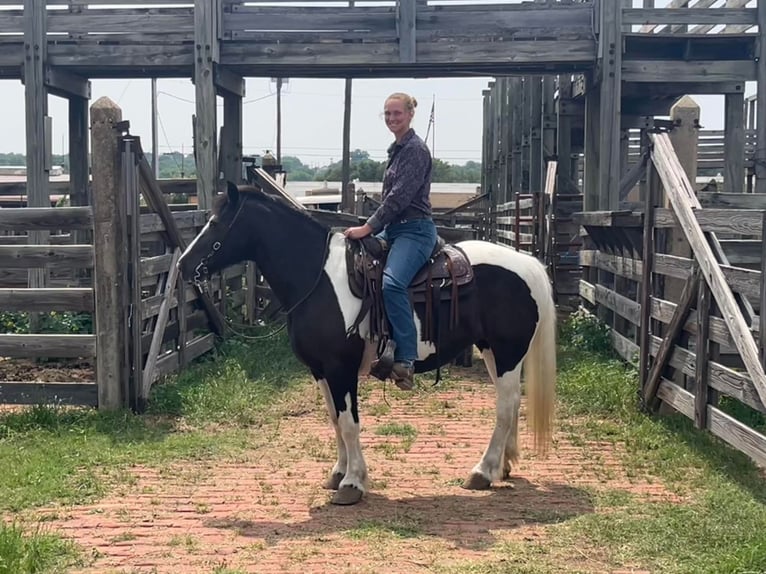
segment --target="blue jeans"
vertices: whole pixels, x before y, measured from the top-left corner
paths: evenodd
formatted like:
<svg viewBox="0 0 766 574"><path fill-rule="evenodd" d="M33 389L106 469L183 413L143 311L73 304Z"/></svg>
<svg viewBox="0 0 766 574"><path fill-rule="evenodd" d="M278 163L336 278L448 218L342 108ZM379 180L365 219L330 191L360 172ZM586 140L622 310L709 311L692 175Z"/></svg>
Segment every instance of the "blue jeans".
<svg viewBox="0 0 766 574"><path fill-rule="evenodd" d="M384 232L379 235L389 243L389 251L382 281L382 293L387 315L392 327L392 336L396 344L394 360L398 362L414 362L417 358L417 334L408 292L408 288L418 271L425 265L435 246L437 237L436 227L432 219L419 219L400 223L389 224Z"/></svg>

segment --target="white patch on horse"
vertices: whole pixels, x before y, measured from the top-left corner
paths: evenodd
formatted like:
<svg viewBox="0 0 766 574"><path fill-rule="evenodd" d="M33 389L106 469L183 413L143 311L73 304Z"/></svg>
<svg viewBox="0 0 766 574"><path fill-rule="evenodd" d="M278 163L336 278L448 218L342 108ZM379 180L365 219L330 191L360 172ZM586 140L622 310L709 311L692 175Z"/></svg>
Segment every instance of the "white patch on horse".
<svg viewBox="0 0 766 574"><path fill-rule="evenodd" d="M496 424L489 443L479 463L474 467L473 472L480 474L491 481L499 479L502 471L506 456L511 455L514 463L518 455L517 439L518 431L518 418L521 396L521 374L522 366L520 362L513 370L505 373L501 377L492 376L496 389L497 402L496 409ZM486 351L482 354L491 376L496 372L494 357L491 351Z"/></svg>
<svg viewBox="0 0 766 574"><path fill-rule="evenodd" d="M346 447L347 459L347 464L345 476L340 485L341 488L345 486L352 486L364 492L366 491L367 475L367 468L361 447L359 434L359 424L354 421L351 411L351 398L348 392L345 397L346 409L340 412L338 422L341 434Z"/></svg>
<svg viewBox="0 0 766 574"><path fill-rule="evenodd" d="M316 382L324 398L330 420L336 433L337 447L337 460L332 470L332 474L345 474L347 465L347 453L345 445L338 421L338 414L326 379L321 379Z"/></svg>
<svg viewBox="0 0 766 574"><path fill-rule="evenodd" d="M362 300L354 296L349 285L346 264L346 240L342 233L335 233L331 239L328 256L324 269L330 281L336 296L344 321L344 326L347 331L353 324L360 311L362 304ZM359 324L359 335L363 338L367 337L369 330L369 315Z"/></svg>
<svg viewBox="0 0 766 574"><path fill-rule="evenodd" d="M422 326L419 318L416 313L413 313L417 336L417 359L423 361L436 352L436 349L434 344L430 342L422 340Z"/></svg>
<svg viewBox="0 0 766 574"><path fill-rule="evenodd" d="M187 247L186 249L179 259L177 266L180 270L180 263L183 258L194 248L196 244L206 233L209 229L212 222L216 221L216 217L217 216L213 215L202 229Z"/></svg>

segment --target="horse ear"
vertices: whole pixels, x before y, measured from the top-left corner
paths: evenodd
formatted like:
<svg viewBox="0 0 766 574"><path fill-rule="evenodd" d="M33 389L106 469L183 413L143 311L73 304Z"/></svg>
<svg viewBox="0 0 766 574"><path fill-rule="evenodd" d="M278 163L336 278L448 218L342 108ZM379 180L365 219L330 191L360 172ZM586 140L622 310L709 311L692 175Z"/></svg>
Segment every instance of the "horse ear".
<svg viewBox="0 0 766 574"><path fill-rule="evenodd" d="M230 181L227 181L227 190L228 198L229 202L233 204L237 204L239 197L239 190L236 184Z"/></svg>

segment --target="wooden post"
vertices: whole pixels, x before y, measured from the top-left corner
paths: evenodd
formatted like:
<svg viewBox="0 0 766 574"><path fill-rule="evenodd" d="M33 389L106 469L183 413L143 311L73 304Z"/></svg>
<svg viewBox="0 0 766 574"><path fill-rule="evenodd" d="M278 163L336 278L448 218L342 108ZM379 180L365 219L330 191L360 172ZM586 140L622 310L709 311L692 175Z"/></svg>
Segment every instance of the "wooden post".
<svg viewBox="0 0 766 574"><path fill-rule="evenodd" d="M490 90L485 88L482 92L483 116L483 127L482 132L483 136L482 151L481 187L482 193L487 193L489 184L488 172L489 166L489 132L488 127L491 115L490 96Z"/></svg>
<svg viewBox="0 0 766 574"><path fill-rule="evenodd" d="M745 186L745 171L744 162L746 153L745 148L745 106L743 93L730 93L725 95L725 120L724 143L724 192L743 193Z"/></svg>
<svg viewBox="0 0 766 574"><path fill-rule="evenodd" d="M599 173L600 107L601 94L593 84L592 77L589 72L585 98L584 175L584 198L584 211L594 211L600 209Z"/></svg>
<svg viewBox="0 0 766 574"><path fill-rule="evenodd" d="M755 170L755 193L766 193L766 40L766 2L760 1L757 5L757 17L759 33L757 70L756 129Z"/></svg>
<svg viewBox="0 0 766 574"><path fill-rule="evenodd" d="M511 183L507 201L511 201L515 193L521 192L522 188L522 165L523 157L522 150L524 137L523 132L523 83L522 79L518 77L513 77L510 83L512 124L511 131L512 136L511 149Z"/></svg>
<svg viewBox="0 0 766 574"><path fill-rule="evenodd" d="M621 172L620 159L620 138L622 47L622 3L614 1L604 1L600 3L601 21L599 42L600 82L600 101L599 174L599 209L614 210L619 209L619 185Z"/></svg>
<svg viewBox="0 0 766 574"><path fill-rule="evenodd" d="M711 294L709 287L704 279L700 280L697 302L697 331L695 351L696 360L695 373L695 413L694 420L696 428L703 429L707 427L707 406L709 402L709 377L710 343L709 335Z"/></svg>
<svg viewBox="0 0 766 574"><path fill-rule="evenodd" d="M533 91L533 81L531 76L525 76L523 80L522 125L522 164L521 168L522 184L521 193L532 193L532 180L531 176L532 154L532 149L533 103L532 99Z"/></svg>
<svg viewBox="0 0 766 574"><path fill-rule="evenodd" d="M556 134L556 150L558 159L557 174L556 193L567 193L570 188L570 181L573 179L572 174L572 140L571 136L572 126L572 120L566 107L571 99L571 76L567 74L559 76L558 93L557 127Z"/></svg>
<svg viewBox="0 0 766 574"><path fill-rule="evenodd" d="M641 291L641 316L639 336L639 347L640 351L639 368L640 385L643 390L646 386L650 361L650 332L652 289L652 277L654 257L654 233L653 216L660 184L658 174L652 162L650 162L648 168L648 184L646 193L644 198L645 202L643 229L643 247L642 251L643 261Z"/></svg>
<svg viewBox="0 0 766 574"><path fill-rule="evenodd" d="M116 125L122 121L122 112L116 104L106 97L102 97L91 106L92 173L94 233L98 240L94 242L94 268L97 377L99 408L116 409L125 406L127 397L123 392L128 379L126 355L127 351L127 247L127 225L124 202L120 191L119 140Z"/></svg>
<svg viewBox="0 0 766 574"><path fill-rule="evenodd" d="M199 209L206 210L211 208L218 178L217 170L216 93L214 82L214 63L218 62L217 15L214 3L209 0L194 0L195 45L194 62L194 76L196 107L195 140L195 151L197 178L197 194Z"/></svg>
<svg viewBox="0 0 766 574"><path fill-rule="evenodd" d="M243 181L242 151L243 145L243 124L242 115L243 99L246 93L245 81L242 77L215 66L215 81L218 94L223 97L224 108L223 128L221 138L221 150L222 160L221 165L224 180L238 183Z"/></svg>
<svg viewBox="0 0 766 574"><path fill-rule="evenodd" d="M47 42L46 38L47 26L45 3L32 0L24 0L23 20L24 24L24 75L26 131L26 183L27 203L28 207L50 207L49 184L51 131L48 114L48 93L45 83L45 68L47 56ZM43 288L47 286L47 270L43 268L28 270L28 287L33 288ZM47 244L49 232L30 230L28 234L28 244L39 245ZM37 331L37 315L30 315L30 331Z"/></svg>
<svg viewBox="0 0 766 574"><path fill-rule="evenodd" d="M88 99L72 96L69 99L69 151L70 173L70 197L72 206L83 206L92 205L92 194L90 189L89 166L88 130L89 126L88 115ZM87 244L92 243L91 230L74 230L73 235L75 244Z"/></svg>
<svg viewBox="0 0 766 574"><path fill-rule="evenodd" d="M157 78L153 77L151 79L151 131L152 153L152 170L155 178L159 179L159 154L158 121Z"/></svg>
<svg viewBox="0 0 766 574"><path fill-rule="evenodd" d="M763 319L766 317L766 212L765 210L762 219L762 228L761 232L762 236L761 263L760 305L759 344L760 357L762 366L766 371L766 320Z"/></svg>
<svg viewBox="0 0 766 574"><path fill-rule="evenodd" d="M351 78L346 78L345 82L344 99L344 116L342 146L343 144L342 169L341 196L341 211L348 213L354 211L355 200L353 192L350 186L350 142L351 120L351 110L352 82Z"/></svg>
<svg viewBox="0 0 766 574"><path fill-rule="evenodd" d="M510 196L511 174L511 153L512 131L512 115L510 109L510 78L502 77L500 84L501 88L500 93L501 97L500 108L501 129L500 134L500 147L502 155L501 160L501 191L500 196L503 203L507 202Z"/></svg>
<svg viewBox="0 0 766 574"><path fill-rule="evenodd" d="M139 403L141 398L143 363L142 335L143 328L142 319L141 266L141 239L139 178L133 143L129 138L122 138L120 151L121 183L120 187L123 193L127 220L127 284L129 289L128 302L129 307L128 324L130 345L129 362L129 376L127 388L125 392L129 403L135 410L140 410L143 405Z"/></svg>
<svg viewBox="0 0 766 574"><path fill-rule="evenodd" d="M530 162L529 166L530 178L530 192L535 194L542 192L542 178L544 167L543 160L542 137L542 114L543 110L542 101L542 78L539 76L532 76L529 94L531 99L530 106L530 128L529 132L530 142Z"/></svg>

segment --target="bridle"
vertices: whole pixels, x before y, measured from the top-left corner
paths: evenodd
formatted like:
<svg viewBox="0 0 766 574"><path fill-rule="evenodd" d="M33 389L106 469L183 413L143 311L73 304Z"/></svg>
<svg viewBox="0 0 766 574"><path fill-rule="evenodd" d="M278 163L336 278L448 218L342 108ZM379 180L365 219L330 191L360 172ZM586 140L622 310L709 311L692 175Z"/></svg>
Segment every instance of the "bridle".
<svg viewBox="0 0 766 574"><path fill-rule="evenodd" d="M192 281L199 289L207 283L207 279L201 279L203 273L209 277L207 262L222 248L222 243L228 236L243 208L245 200L241 199L240 205L228 226L221 240L213 243L211 250L208 254L201 258L200 263L195 267ZM332 230L328 230L325 243L323 255L321 259L321 264L315 280L309 290L293 305L286 311L281 311L282 314L289 315L311 296L318 286L322 276L330 248L330 244L333 236ZM235 334L243 338L253 340L264 339L272 337L281 331L286 327L286 323L274 331L264 336L250 336L240 332L232 327L232 321L224 317L224 321L228 328Z"/></svg>
<svg viewBox="0 0 766 574"><path fill-rule="evenodd" d="M200 287L207 282L207 279L202 279L202 274L209 276L207 262L221 249L222 245L221 241L215 241L213 244L210 252L200 259L200 261L194 270L194 274L192 281L195 286ZM239 216L244 206L245 202L244 198L241 198L239 206L232 220L229 224L222 239L223 241L227 238Z"/></svg>

